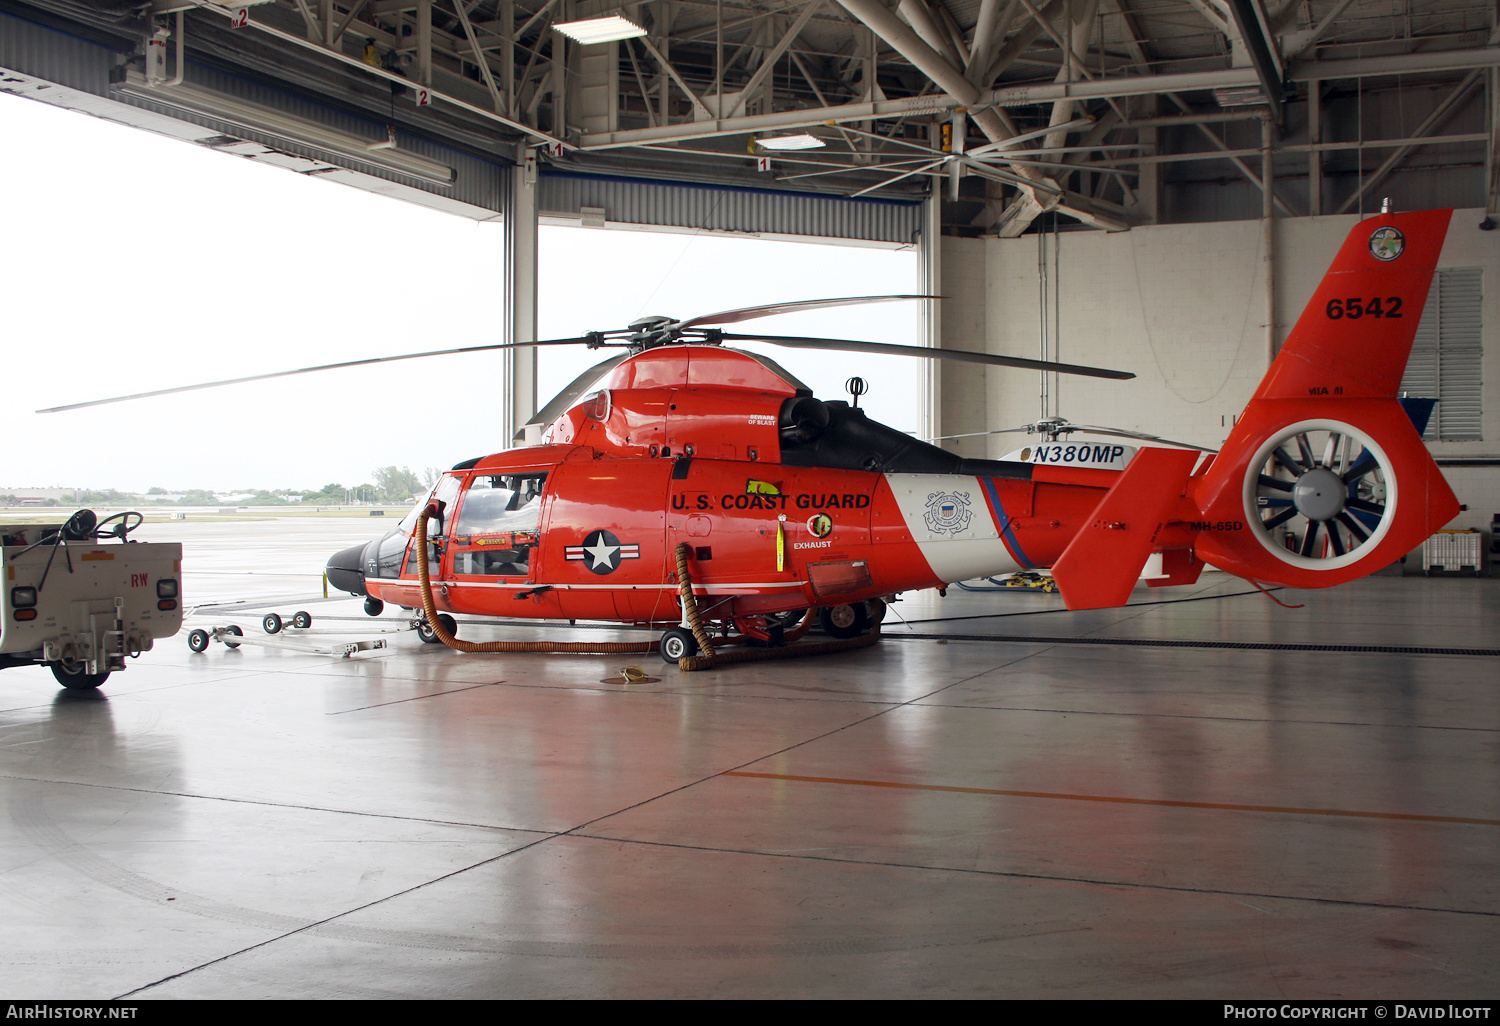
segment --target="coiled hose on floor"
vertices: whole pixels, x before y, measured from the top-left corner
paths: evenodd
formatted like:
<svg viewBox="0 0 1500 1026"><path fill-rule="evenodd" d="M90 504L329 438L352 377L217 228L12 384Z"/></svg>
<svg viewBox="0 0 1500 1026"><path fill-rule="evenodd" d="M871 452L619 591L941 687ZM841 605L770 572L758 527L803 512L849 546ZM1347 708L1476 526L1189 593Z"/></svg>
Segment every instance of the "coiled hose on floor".
<svg viewBox="0 0 1500 1026"><path fill-rule="evenodd" d="M875 625L869 633L859 637L802 645L759 648L743 648L728 652L716 650L702 624L692 587L688 566L689 545L679 542L675 552L678 571L678 583L685 617L701 650L699 654L684 656L679 660L679 669L683 671L705 670L720 665L800 657L806 655L826 654L868 647L879 641L879 624ZM816 611L809 609L802 622L782 638L786 642L797 641L806 634L812 623Z"/></svg>

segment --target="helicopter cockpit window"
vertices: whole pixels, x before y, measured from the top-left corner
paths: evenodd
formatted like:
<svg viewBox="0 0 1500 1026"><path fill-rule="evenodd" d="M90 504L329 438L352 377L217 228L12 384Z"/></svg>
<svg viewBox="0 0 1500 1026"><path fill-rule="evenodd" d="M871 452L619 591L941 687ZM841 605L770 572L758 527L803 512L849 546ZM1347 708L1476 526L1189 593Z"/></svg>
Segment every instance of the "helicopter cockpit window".
<svg viewBox="0 0 1500 1026"><path fill-rule="evenodd" d="M455 504L461 486L461 477L446 474L440 481L429 498L420 500L408 516L401 521L400 530L414 536L416 520L422 509L433 499L444 503L444 518L428 520L427 530L430 549L429 572L435 578L439 573L439 563L440 553L434 543L445 536L452 522ZM412 575L418 574L415 563L408 557L406 572Z"/></svg>
<svg viewBox="0 0 1500 1026"><path fill-rule="evenodd" d="M495 575L523 575L528 574L530 555L537 541L545 473L530 474L482 475L476 477L468 488L451 535L455 551L454 572L460 574Z"/></svg>

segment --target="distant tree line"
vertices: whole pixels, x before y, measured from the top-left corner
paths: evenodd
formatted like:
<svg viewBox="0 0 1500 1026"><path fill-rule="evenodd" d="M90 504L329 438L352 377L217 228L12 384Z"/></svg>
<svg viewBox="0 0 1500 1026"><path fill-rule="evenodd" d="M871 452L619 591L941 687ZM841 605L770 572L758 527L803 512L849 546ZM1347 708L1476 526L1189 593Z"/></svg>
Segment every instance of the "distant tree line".
<svg viewBox="0 0 1500 1026"><path fill-rule="evenodd" d="M418 494L425 494L441 473L435 468L428 468L420 477L409 468L390 465L372 471L373 481L347 487L341 483L330 483L317 490L254 490L250 497L243 497L248 490L216 493L202 488L175 493L161 487L150 487L144 495L113 490L80 490L74 498L50 498L42 500L40 505L50 507L145 505L205 506L227 501L219 496L233 496L236 506L285 505L292 502L308 505L340 505L352 503L401 503L413 501ZM30 498L24 493L0 493L0 506L18 506L23 498Z"/></svg>

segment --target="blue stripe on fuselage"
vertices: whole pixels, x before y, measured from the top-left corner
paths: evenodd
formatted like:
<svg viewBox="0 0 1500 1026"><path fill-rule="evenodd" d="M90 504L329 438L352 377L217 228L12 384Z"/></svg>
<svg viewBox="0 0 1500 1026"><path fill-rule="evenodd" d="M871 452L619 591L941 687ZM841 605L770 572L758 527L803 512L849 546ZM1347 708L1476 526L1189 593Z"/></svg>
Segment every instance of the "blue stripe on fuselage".
<svg viewBox="0 0 1500 1026"><path fill-rule="evenodd" d="M1005 512L993 479L986 477L980 479L983 485L997 519L997 526L1007 547L1016 560L1026 569L1035 569L1034 565L1021 548L1010 526L1010 519Z"/></svg>

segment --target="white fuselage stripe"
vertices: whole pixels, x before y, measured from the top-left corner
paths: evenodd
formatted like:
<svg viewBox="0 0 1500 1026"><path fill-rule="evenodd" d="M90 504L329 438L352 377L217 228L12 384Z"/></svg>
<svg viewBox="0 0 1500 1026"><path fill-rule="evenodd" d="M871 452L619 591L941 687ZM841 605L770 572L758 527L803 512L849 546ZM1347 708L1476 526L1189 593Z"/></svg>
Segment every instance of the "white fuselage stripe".
<svg viewBox="0 0 1500 1026"><path fill-rule="evenodd" d="M546 585L524 583L471 581L452 578L434 582L434 587L453 587L531 590L541 587L546 587L552 590L659 590L678 591L678 585L669 583L631 585L623 584L568 584ZM804 581L786 582L724 582L696 583L692 586L694 591L753 588L764 589L796 589L804 587ZM387 587L403 587L420 588L419 582L414 579L370 578L367 583Z"/></svg>

